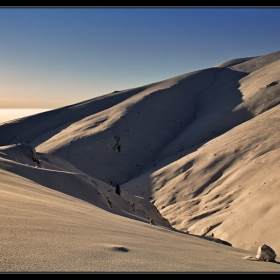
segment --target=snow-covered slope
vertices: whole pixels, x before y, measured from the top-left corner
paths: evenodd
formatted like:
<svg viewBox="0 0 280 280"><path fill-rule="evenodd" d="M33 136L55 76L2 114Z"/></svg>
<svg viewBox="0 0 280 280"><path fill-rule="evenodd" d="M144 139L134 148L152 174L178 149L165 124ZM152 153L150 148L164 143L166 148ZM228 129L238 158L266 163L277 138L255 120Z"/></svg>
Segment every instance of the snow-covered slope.
<svg viewBox="0 0 280 280"><path fill-rule="evenodd" d="M163 226L168 224L161 216L168 220L174 228L196 235L213 236L229 242L235 247L255 251L263 242L271 245L276 251L280 251L278 239L280 224L277 214L280 210L278 200L280 193L277 182L279 182L280 132L279 128L280 78L280 51L258 57L234 59L209 68L181 75L162 81L136 88L115 92L93 99L10 122L0 125L0 145L4 146L3 167L20 175L70 195L123 215L134 216L148 222L150 218ZM15 148L24 147L24 143L35 149L42 165L31 176L28 169L35 168L36 163L29 161L30 166L23 165L18 168L12 167L20 164L14 158L12 164L7 157ZM74 190L59 185L60 178L68 184L76 181ZM113 192L118 184L122 189L123 198ZM83 194L75 194L79 185L83 185ZM139 200L147 202L145 209L140 207ZM113 208L108 208L108 199L112 202ZM157 206L158 213L151 205ZM138 210L133 211L133 204Z"/></svg>

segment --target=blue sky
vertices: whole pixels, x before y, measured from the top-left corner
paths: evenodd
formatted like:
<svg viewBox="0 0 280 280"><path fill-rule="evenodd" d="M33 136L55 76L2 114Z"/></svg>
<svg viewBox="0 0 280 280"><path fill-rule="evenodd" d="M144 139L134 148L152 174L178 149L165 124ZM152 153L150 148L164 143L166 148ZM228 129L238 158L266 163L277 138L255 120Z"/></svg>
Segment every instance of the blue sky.
<svg viewBox="0 0 280 280"><path fill-rule="evenodd" d="M230 59L263 55L280 50L280 8L255 7L247 8L234 8L154 7L122 8L118 7L104 8L96 7L76 8L12 8L0 7L0 108L56 108L72 104L112 92L112 91L132 88L167 79L182 74L211 67Z"/></svg>

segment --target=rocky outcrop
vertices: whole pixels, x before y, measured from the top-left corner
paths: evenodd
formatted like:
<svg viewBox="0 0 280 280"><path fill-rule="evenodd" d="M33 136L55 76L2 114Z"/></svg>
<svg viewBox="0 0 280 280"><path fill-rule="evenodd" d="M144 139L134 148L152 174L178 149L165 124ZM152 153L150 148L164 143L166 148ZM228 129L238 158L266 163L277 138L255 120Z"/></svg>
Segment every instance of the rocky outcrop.
<svg viewBox="0 0 280 280"><path fill-rule="evenodd" d="M263 244L263 245L259 247L257 251L257 255L255 257L247 256L246 255L245 259L253 261L261 261L276 262L275 257L276 259L276 255L277 256L274 250L269 246L265 244Z"/></svg>

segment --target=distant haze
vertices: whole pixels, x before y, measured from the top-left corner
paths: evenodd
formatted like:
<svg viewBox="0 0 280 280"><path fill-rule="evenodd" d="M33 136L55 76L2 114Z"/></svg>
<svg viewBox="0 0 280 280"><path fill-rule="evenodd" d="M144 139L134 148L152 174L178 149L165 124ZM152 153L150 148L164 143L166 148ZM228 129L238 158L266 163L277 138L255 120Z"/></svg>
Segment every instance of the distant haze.
<svg viewBox="0 0 280 280"><path fill-rule="evenodd" d="M43 112L49 110L47 109L0 109L0 123L5 122L16 119L31 115Z"/></svg>

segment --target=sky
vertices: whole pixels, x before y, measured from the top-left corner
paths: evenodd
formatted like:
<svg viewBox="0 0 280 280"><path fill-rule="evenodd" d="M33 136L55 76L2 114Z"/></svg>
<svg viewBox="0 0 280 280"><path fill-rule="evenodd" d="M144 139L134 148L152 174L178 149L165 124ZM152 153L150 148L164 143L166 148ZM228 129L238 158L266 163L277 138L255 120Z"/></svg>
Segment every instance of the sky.
<svg viewBox="0 0 280 280"><path fill-rule="evenodd" d="M133 88L160 81L194 71L211 67L231 59L263 55L280 50L280 9L276 7L234 7L230 8L222 7L136 7L42 7L0 7L0 99L0 108L30 108L53 109L83 101L115 91Z"/></svg>

